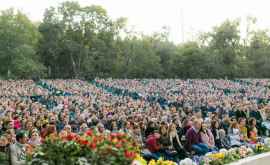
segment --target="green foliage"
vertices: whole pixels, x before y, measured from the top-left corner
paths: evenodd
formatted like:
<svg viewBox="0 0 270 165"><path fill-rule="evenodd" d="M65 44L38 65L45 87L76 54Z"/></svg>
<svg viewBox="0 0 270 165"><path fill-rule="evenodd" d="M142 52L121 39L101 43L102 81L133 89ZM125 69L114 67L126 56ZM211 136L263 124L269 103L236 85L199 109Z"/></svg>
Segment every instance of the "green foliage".
<svg viewBox="0 0 270 165"><path fill-rule="evenodd" d="M88 130L85 135L81 135L70 134L63 138L62 139L58 137L52 138L47 138L45 142L34 151L33 155L29 155L27 159L27 164L32 165L41 165L46 162L49 165L63 165L61 164L70 165L78 165L82 164L103 165L107 164L116 165L123 165L130 164L133 160L138 152L138 148L133 139L125 134L121 133L112 133L105 136L101 135L97 135L93 130ZM79 163L84 162L86 163Z"/></svg>
<svg viewBox="0 0 270 165"><path fill-rule="evenodd" d="M183 43L176 45L168 40L169 33L167 28L165 27L158 33L150 35L144 35L133 32L128 32L125 27L127 20L126 18L113 19L109 17L106 10L100 6L82 6L77 2L65 2L56 7L51 7L46 10L44 14L44 20L40 23L34 23L29 20L26 15L12 9L2 11L0 15L0 78L28 78L34 75L51 78L78 78L107 77L130 78L236 78L254 77L261 78L270 76L270 53L270 37L268 31L263 29L256 30L256 18L250 17L247 18L246 36L243 38L240 34L240 20L227 20L206 33L201 34L196 41Z"/></svg>
<svg viewBox="0 0 270 165"><path fill-rule="evenodd" d="M36 27L33 24L25 15L20 12L16 12L12 9L1 12L0 17L0 59L1 63L0 68L0 74L8 78L14 77L21 78L27 78L37 73L40 74L45 70L44 66L39 62L39 58L36 53L36 45L39 38L39 34Z"/></svg>
<svg viewBox="0 0 270 165"><path fill-rule="evenodd" d="M8 165L9 163L8 157L7 153L3 152L0 152L0 161L1 165Z"/></svg>

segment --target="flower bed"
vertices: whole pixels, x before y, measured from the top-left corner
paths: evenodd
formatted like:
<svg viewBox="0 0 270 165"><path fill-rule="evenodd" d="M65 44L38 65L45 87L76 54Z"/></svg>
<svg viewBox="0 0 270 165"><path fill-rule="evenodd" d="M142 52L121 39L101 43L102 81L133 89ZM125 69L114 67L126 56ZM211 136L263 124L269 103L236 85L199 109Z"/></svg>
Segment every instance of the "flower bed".
<svg viewBox="0 0 270 165"><path fill-rule="evenodd" d="M131 137L123 133L113 133L105 135L98 135L94 130L89 130L80 135L72 133L65 136L51 136L45 140L43 144L33 150L32 154L29 154L27 161L31 165L42 165L46 164L55 165L63 164L68 165L87 165L89 164L94 165L98 164L99 165L107 164L114 165L130 165L128 164L137 165L175 165L176 163L162 159L156 160L151 160L150 162L146 162L140 155L140 149ZM223 149L215 153L209 153L202 157L194 157L194 164L201 165L222 165L231 163L250 156L266 152L270 152L270 139L264 143L259 143L250 147L243 146L238 148L233 148L229 150Z"/></svg>
<svg viewBox="0 0 270 165"><path fill-rule="evenodd" d="M223 149L222 149L217 153L210 153L206 155L199 161L198 160L198 164L203 165L223 165L231 163L247 157L258 154L266 152L270 152L270 148L268 145L261 143L259 143L251 147L242 146L238 148L233 148L229 150Z"/></svg>
<svg viewBox="0 0 270 165"><path fill-rule="evenodd" d="M96 165L123 165L136 164L147 165L147 163L139 154L140 153L140 149L137 145L132 138L123 133L113 133L106 135L98 135L94 130L89 130L84 134L80 135L72 133L62 137L58 136L50 136L50 138L47 138L43 144L33 150L32 154L29 154L27 160L29 165L42 165L46 164L53 165L89 165L87 164ZM156 161L152 161L148 162L149 165L174 165L173 162L160 159L161 160Z"/></svg>
<svg viewBox="0 0 270 165"><path fill-rule="evenodd" d="M68 165L87 164L103 164L122 165L131 164L139 150L136 144L130 137L123 133L114 133L106 135L97 135L93 130L88 130L85 134L81 135L74 134L70 134L64 137L59 137L49 138L39 147L35 149L33 155L29 156L28 160L29 164L34 164L36 165L44 163L55 165L62 164Z"/></svg>

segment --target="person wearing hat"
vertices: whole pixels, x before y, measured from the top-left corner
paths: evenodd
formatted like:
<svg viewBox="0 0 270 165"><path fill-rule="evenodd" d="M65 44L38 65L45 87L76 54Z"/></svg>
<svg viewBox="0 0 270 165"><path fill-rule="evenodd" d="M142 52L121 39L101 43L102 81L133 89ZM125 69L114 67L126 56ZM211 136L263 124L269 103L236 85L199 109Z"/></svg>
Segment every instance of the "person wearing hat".
<svg viewBox="0 0 270 165"><path fill-rule="evenodd" d="M27 145L26 147L27 140L27 136L25 132L23 131L19 131L16 135L16 141L15 143L10 145L10 151L11 161L11 165L20 165L25 164L26 159L26 155Z"/></svg>

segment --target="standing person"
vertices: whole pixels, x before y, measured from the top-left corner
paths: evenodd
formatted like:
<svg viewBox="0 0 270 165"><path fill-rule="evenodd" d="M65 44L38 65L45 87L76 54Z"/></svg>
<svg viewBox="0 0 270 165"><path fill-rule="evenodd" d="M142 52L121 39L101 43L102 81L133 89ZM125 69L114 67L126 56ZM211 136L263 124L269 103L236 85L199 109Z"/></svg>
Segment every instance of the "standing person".
<svg viewBox="0 0 270 165"><path fill-rule="evenodd" d="M187 142L186 146L188 150L189 151L193 151L197 154L199 155L203 155L207 153L209 150L208 146L207 145L202 143L202 138L201 140L200 132L199 132L201 128L202 124L201 120L199 119L195 119L193 122L193 126L187 131L186 136Z"/></svg>
<svg viewBox="0 0 270 165"><path fill-rule="evenodd" d="M26 151L27 147L26 144L27 140L27 136L25 132L19 131L16 136L16 141L15 143L10 145L10 149L11 163L13 165L24 165L26 162Z"/></svg>

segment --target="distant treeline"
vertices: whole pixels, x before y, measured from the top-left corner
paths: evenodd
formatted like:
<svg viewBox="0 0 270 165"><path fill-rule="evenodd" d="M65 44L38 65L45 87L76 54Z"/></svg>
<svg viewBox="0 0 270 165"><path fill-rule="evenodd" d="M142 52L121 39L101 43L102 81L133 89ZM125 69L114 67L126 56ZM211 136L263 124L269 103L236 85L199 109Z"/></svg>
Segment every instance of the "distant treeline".
<svg viewBox="0 0 270 165"><path fill-rule="evenodd" d="M247 18L246 32L245 37L240 36L240 20L228 20L221 24L215 27L209 32L201 34L197 37L196 41L190 41L177 45L168 40L168 32L165 28L158 33L151 35L145 35L132 31L128 31L126 27L126 18L120 18L115 20L109 17L105 9L95 5L84 7L75 2L65 2L56 7L51 7L45 11L43 20L39 23L35 23L29 20L26 15L18 11L11 9L0 12L0 78L29 78L33 77L56 78L80 78L103 77L126 78L231 78L253 77L257 78L270 77L270 39L267 29L259 30L256 28L256 19L251 17Z"/></svg>

